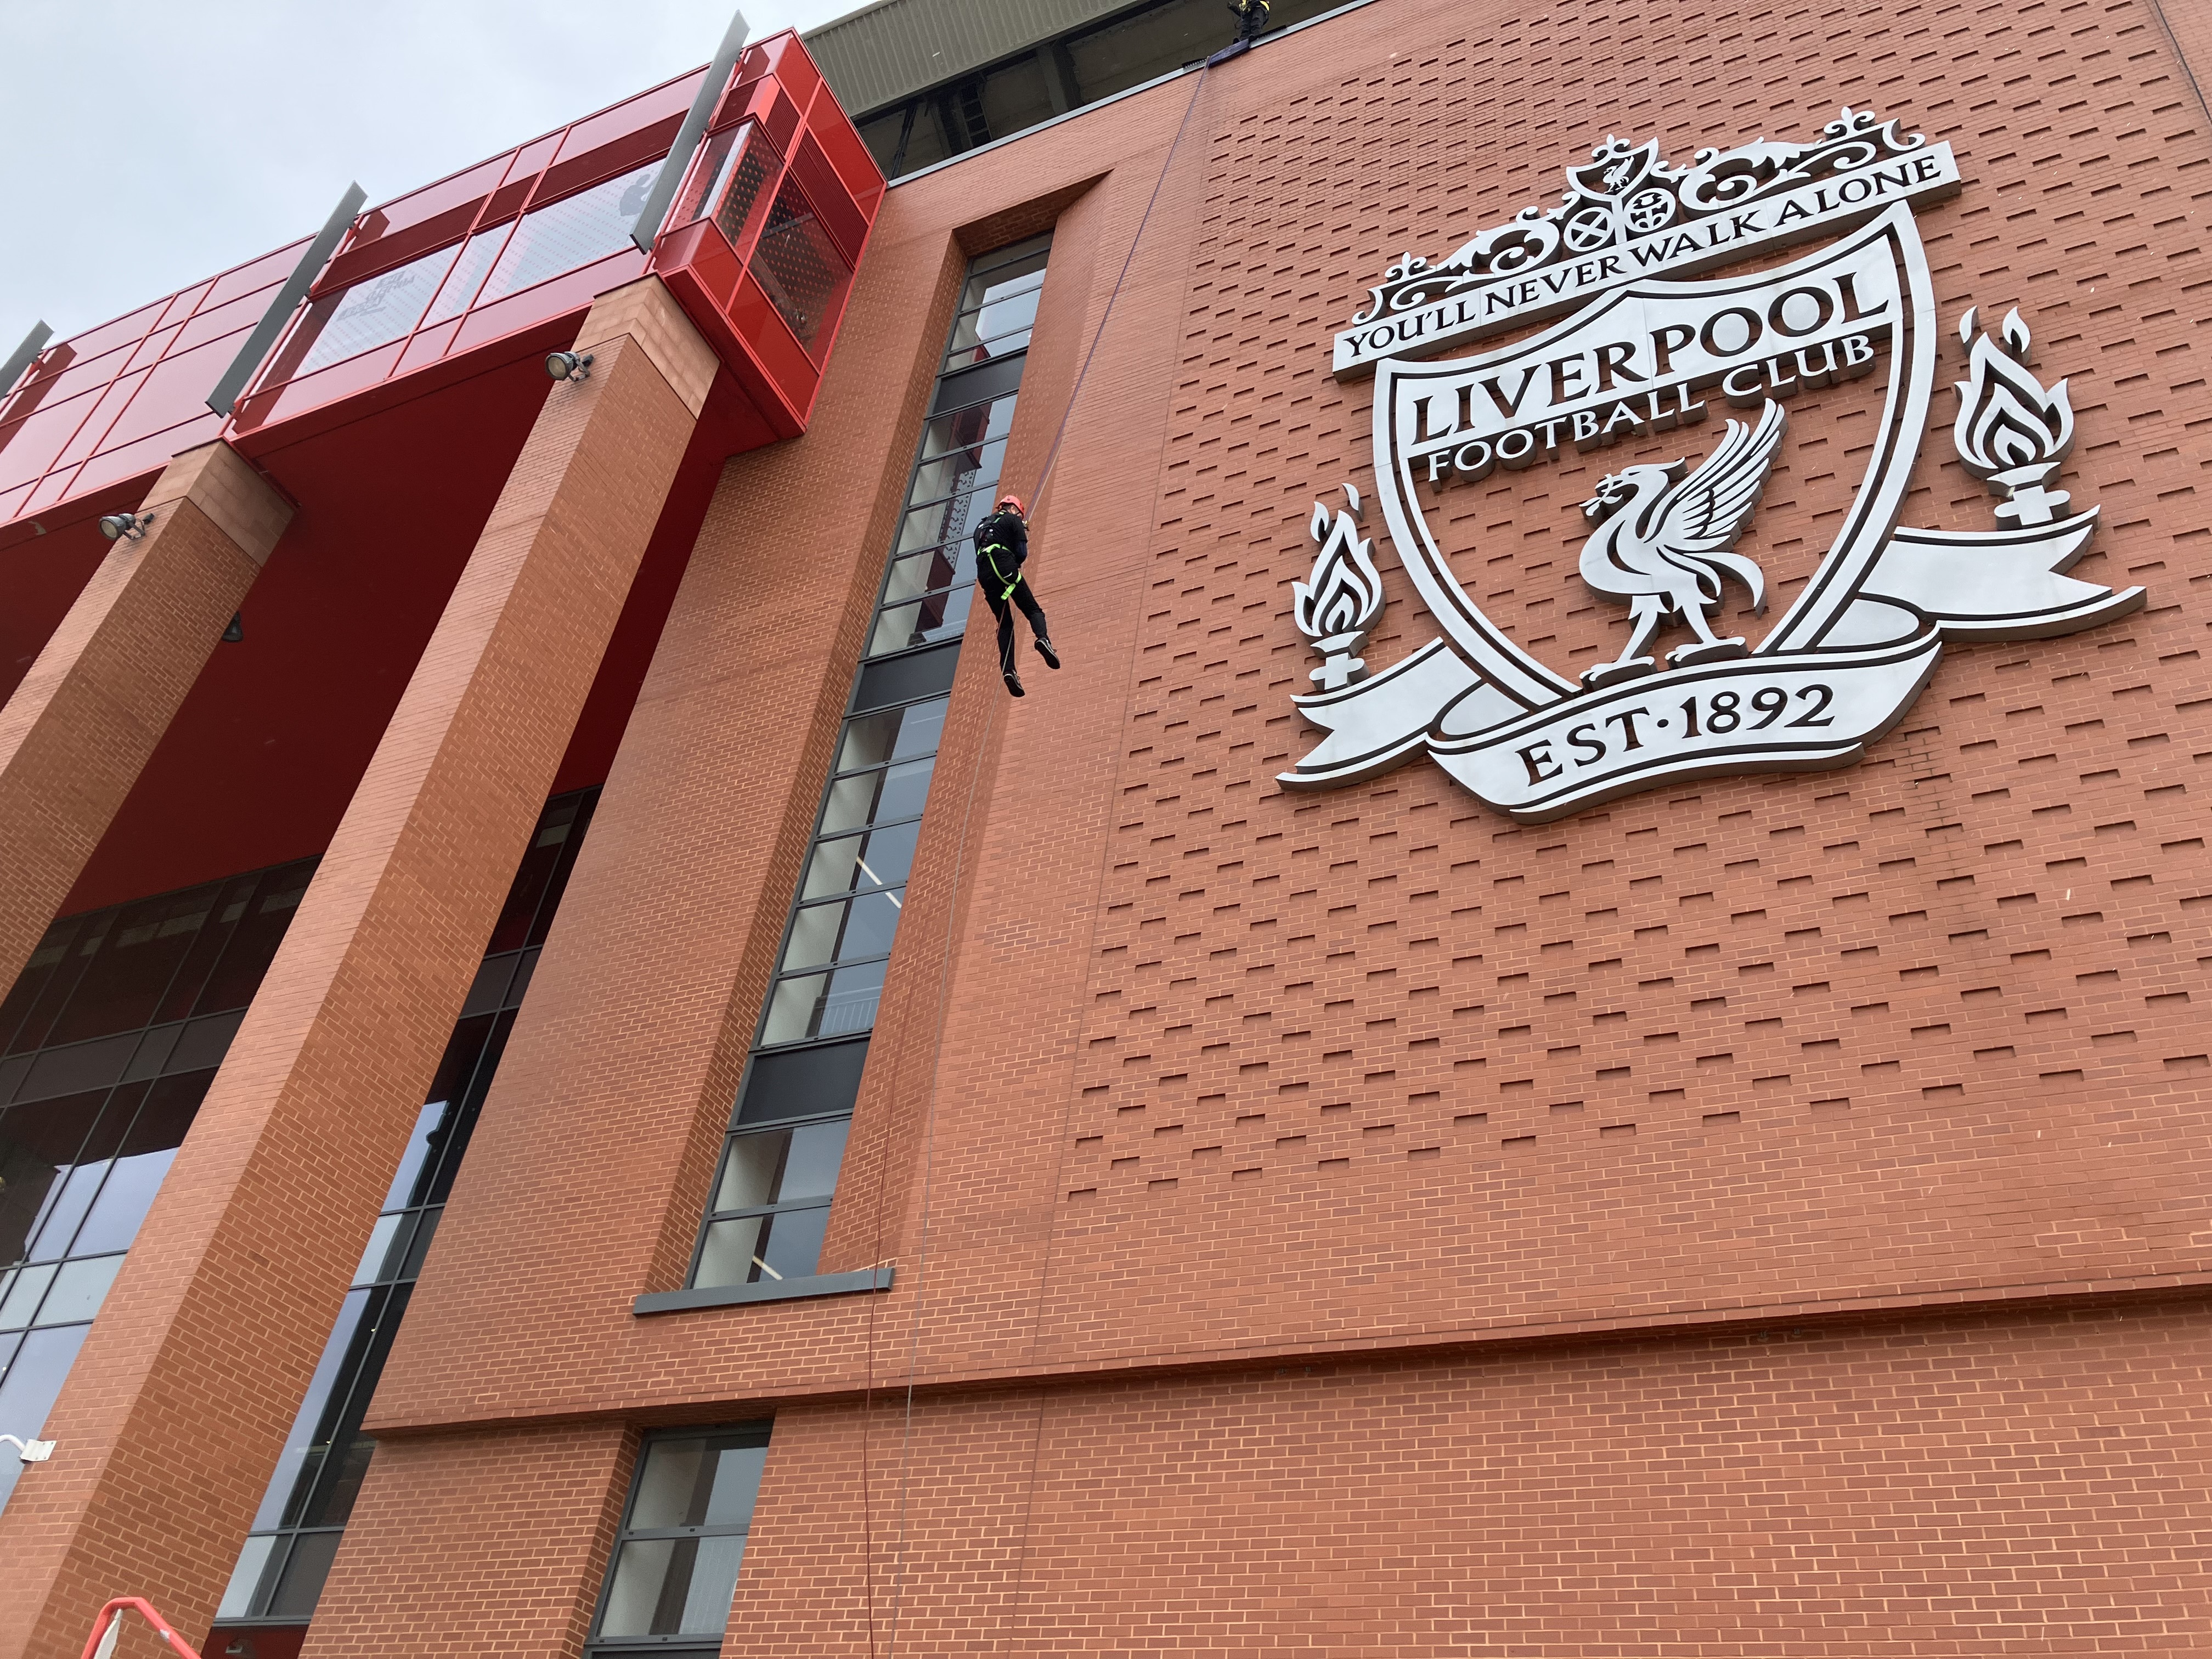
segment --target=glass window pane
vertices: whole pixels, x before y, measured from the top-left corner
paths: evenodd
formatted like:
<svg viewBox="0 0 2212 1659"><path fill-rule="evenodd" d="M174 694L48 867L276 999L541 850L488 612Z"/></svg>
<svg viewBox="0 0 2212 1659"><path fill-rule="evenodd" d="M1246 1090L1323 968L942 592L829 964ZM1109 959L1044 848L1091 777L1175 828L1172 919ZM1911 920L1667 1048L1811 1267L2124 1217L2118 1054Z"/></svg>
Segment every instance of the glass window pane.
<svg viewBox="0 0 2212 1659"><path fill-rule="evenodd" d="M404 1217L398 1214L386 1214L380 1217L373 1227L371 1237L351 1281L355 1286L372 1285L381 1277L386 1261L390 1253L393 1237Z"/></svg>
<svg viewBox="0 0 2212 1659"><path fill-rule="evenodd" d="M908 877L918 841L920 823L916 821L818 842L802 890L803 898L820 898L842 891L902 885Z"/></svg>
<svg viewBox="0 0 2212 1659"><path fill-rule="evenodd" d="M511 221L482 231L469 239L422 321L424 329L458 316L468 309L513 226Z"/></svg>
<svg viewBox="0 0 2212 1659"><path fill-rule="evenodd" d="M4 1296L0 1296L0 1330L16 1330L28 1326L58 1270L58 1264L49 1264L18 1269L7 1285Z"/></svg>
<svg viewBox="0 0 2212 1659"><path fill-rule="evenodd" d="M926 425L921 460L927 461L956 452L973 453L980 447L1004 441L1009 435L1018 398L1012 394L931 419ZM908 501L919 499L909 490Z"/></svg>
<svg viewBox="0 0 2212 1659"><path fill-rule="evenodd" d="M612 1637L629 1637L662 1633L654 1619L679 1541L675 1540L647 1540L625 1543L617 1560L601 1622L600 1634Z"/></svg>
<svg viewBox="0 0 2212 1659"><path fill-rule="evenodd" d="M872 657L962 636L973 609L975 588L972 583L908 604L886 608L877 618L866 654Z"/></svg>
<svg viewBox="0 0 2212 1659"><path fill-rule="evenodd" d="M275 1536L248 1537L219 1606L216 1619L224 1620L247 1617L251 1612L252 1599L274 1547L281 1540Z"/></svg>
<svg viewBox="0 0 2212 1659"><path fill-rule="evenodd" d="M718 1212L832 1194L849 1127L849 1119L739 1136L732 1139L714 1207Z"/></svg>
<svg viewBox="0 0 2212 1659"><path fill-rule="evenodd" d="M82 1160L89 1137L94 1133L106 1091L95 1091L33 1104L17 1106L0 1116L0 1267L25 1259L33 1237L40 1233L72 1167ZM866 780L872 802L874 779Z"/></svg>
<svg viewBox="0 0 2212 1659"><path fill-rule="evenodd" d="M765 1218L757 1216L713 1223L706 1228L698 1265L691 1281L695 1285L708 1287L749 1284L757 1275L753 1265Z"/></svg>
<svg viewBox="0 0 2212 1659"><path fill-rule="evenodd" d="M901 764L881 772L866 773L833 781L828 793L821 834L828 835L920 814L934 765L933 759Z"/></svg>
<svg viewBox="0 0 2212 1659"><path fill-rule="evenodd" d="M746 1538L742 1533L698 1539L690 1582L681 1613L679 1628L683 1634L708 1634L722 1632L728 1621Z"/></svg>
<svg viewBox="0 0 2212 1659"><path fill-rule="evenodd" d="M71 1254L82 1255L126 1249L131 1246L175 1156L174 1147L113 1160L106 1180L71 1248Z"/></svg>
<svg viewBox="0 0 2212 1659"><path fill-rule="evenodd" d="M302 375L398 339L410 331L459 251L453 246L313 302L301 328L313 340L293 374Z"/></svg>
<svg viewBox="0 0 2212 1659"><path fill-rule="evenodd" d="M763 1237L754 1245L753 1279L781 1280L810 1277L816 1273L830 1211L826 1207L777 1212L763 1218Z"/></svg>
<svg viewBox="0 0 2212 1659"><path fill-rule="evenodd" d="M925 460L917 467L908 499L917 507L945 500L965 491L989 489L1002 474L1006 443L1002 439L973 447L963 448L933 459Z"/></svg>
<svg viewBox="0 0 2212 1659"><path fill-rule="evenodd" d="M1026 348L1041 295L1042 271L1026 287L994 298L992 303L975 311L963 313L957 323L945 366L945 373Z"/></svg>
<svg viewBox="0 0 2212 1659"><path fill-rule="evenodd" d="M700 1285L730 1285L805 1278L815 1274L829 1215L827 1206L714 1222L708 1225L694 1284Z"/></svg>
<svg viewBox="0 0 2212 1659"><path fill-rule="evenodd" d="M34 1321L40 1327L88 1322L95 1316L125 1258L118 1254L89 1260L72 1261L63 1264Z"/></svg>
<svg viewBox="0 0 2212 1659"><path fill-rule="evenodd" d="M765 1445L720 1446L715 1449L712 1479L701 1522L714 1526L749 1526L755 1504L768 1451Z"/></svg>
<svg viewBox="0 0 2212 1659"><path fill-rule="evenodd" d="M359 1288L349 1292L314 1372L253 1523L257 1530L282 1525L295 1489L319 1468L317 1433L370 1304L371 1292Z"/></svg>
<svg viewBox="0 0 2212 1659"><path fill-rule="evenodd" d="M304 1619L312 1615L343 1534L337 1531L297 1534L266 1611L268 1616Z"/></svg>
<svg viewBox="0 0 2212 1659"><path fill-rule="evenodd" d="M636 1489L628 1527L630 1530L668 1529L697 1523L695 1498L708 1466L708 1440L702 1437L665 1439L649 1443L636 1479Z"/></svg>
<svg viewBox="0 0 2212 1659"><path fill-rule="evenodd" d="M933 755L939 746L949 699L940 697L899 708L860 717L847 722L836 769L841 773L921 756Z"/></svg>
<svg viewBox="0 0 2212 1659"><path fill-rule="evenodd" d="M527 214L521 219L483 289L482 303L489 303L618 251L628 240L661 163L656 161Z"/></svg>
<svg viewBox="0 0 2212 1659"><path fill-rule="evenodd" d="M884 892L866 895L851 900L816 905L798 911L779 971L821 966L837 961L879 956L890 951L904 898L902 892Z"/></svg>
<svg viewBox="0 0 2212 1659"><path fill-rule="evenodd" d="M961 295L961 310L971 310L1006 292L1018 290L1041 281L1049 252L1049 236L1035 239L978 259L979 270L970 276Z"/></svg>
<svg viewBox="0 0 2212 1659"><path fill-rule="evenodd" d="M0 1431L27 1439L38 1436L90 1327L85 1323L34 1332L24 1339L0 1381ZM4 1504L24 1467L15 1456L0 1455L0 1506Z"/></svg>
<svg viewBox="0 0 2212 1659"><path fill-rule="evenodd" d="M893 560L887 578L883 602L886 605L974 580L975 550L972 537L953 544L930 547Z"/></svg>
<svg viewBox="0 0 2212 1659"><path fill-rule="evenodd" d="M200 930L214 913L222 887L213 884L124 907L76 986L63 1013L44 1040L49 1045L74 1042L143 1026L152 1020L175 973L189 954Z"/></svg>
<svg viewBox="0 0 2212 1659"><path fill-rule="evenodd" d="M851 270L840 249L817 217L795 179L787 179L776 193L748 267L803 346L812 355L826 343L828 328L841 311Z"/></svg>

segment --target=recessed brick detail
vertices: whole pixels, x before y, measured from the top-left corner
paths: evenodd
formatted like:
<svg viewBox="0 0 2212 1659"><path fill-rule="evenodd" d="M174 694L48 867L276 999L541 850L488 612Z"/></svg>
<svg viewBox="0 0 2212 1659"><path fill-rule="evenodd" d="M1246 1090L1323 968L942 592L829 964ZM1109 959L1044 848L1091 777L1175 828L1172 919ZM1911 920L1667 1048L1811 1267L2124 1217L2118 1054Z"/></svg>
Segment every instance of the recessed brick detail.
<svg viewBox="0 0 2212 1659"><path fill-rule="evenodd" d="M60 1449L0 1514L0 1547L15 1589L0 1608L0 1655L74 1652L96 1607L121 1587L147 1596L187 1631L210 1620L473 975L695 422L690 410L629 334L586 325L598 357L589 380L554 387L243 1025L46 1425Z"/></svg>
<svg viewBox="0 0 2212 1659"><path fill-rule="evenodd" d="M14 982L201 671L292 514L290 507L228 447L218 441L177 456L151 488L137 511L154 515L138 539L117 539L0 714L0 983Z"/></svg>

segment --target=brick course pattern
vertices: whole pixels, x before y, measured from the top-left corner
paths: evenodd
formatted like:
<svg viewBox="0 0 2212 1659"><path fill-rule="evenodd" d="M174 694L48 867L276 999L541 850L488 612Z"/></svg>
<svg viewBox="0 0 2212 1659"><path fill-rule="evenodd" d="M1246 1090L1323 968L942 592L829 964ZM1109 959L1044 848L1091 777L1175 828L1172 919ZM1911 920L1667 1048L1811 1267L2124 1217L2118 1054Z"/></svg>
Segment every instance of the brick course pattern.
<svg viewBox="0 0 2212 1659"><path fill-rule="evenodd" d="M213 1613L469 987L690 434L713 359L655 280L595 307L578 339L598 357L588 381L555 387L145 1225L143 1238L117 1281L46 1425L59 1449L0 1515L0 1559L9 1562L11 1592L0 1604L0 1655L74 1654L100 1602L121 1591L145 1595L185 1629L204 1629Z"/></svg>
<svg viewBox="0 0 2212 1659"><path fill-rule="evenodd" d="M292 511L234 451L217 441L177 456L152 486L137 511L153 515L137 538L118 538L0 713L0 983L11 983L21 971L289 522Z"/></svg>
<svg viewBox="0 0 2212 1659"><path fill-rule="evenodd" d="M530 1453L532 1423L780 1419L727 1653L913 1650L1338 1651L1749 1659L2186 1653L2204 1646L2203 1371L2212 1257L2203 1000L2212 904L2202 843L2212 543L2201 503L2212 126L2148 6L1899 4L1875 13L1565 3L1537 12L1390 0L900 185L889 197L808 438L731 464L374 1412L380 1437ZM1968 189L1921 216L1947 331L1966 303L2027 314L2047 377L2070 374L2081 436L2063 486L2104 507L2106 538L2076 574L2151 590L2143 614L2060 641L1954 648L1899 731L1834 775L1707 780L1533 829L1493 817L1425 762L1329 795L1285 795L1272 778L1315 739L1287 704L1313 663L1288 617L1313 499L1369 477L1369 386L1328 377L1328 340L1404 248L1437 253L1537 199L1607 131L1693 149L1808 134L1847 100L1954 144ZM1060 228L1006 477L1029 486L1185 109L1191 124L1085 386L1038 526L1037 582L1069 666L1003 702L985 648L963 663L825 1264L897 1263L890 1293L634 1318L629 1301L680 1276L843 695L959 265L981 233L1050 201ZM1525 643L1567 668L1616 651L1622 621L1575 580L1578 503L1607 469L1709 448L1713 427L1542 465L1446 498L1463 581ZM403 1523L412 1562L455 1559L495 1509L434 1504L431 1459L380 1470L334 1581L314 1654L386 1652L402 1620L455 1653L495 1650L500 1625L472 1569L377 1577ZM1805 399L1750 540L1786 602L1826 541L1866 417L1848 390ZM1990 521L1940 424L1926 439L1905 522L1954 528ZM1391 612L1367 659L1387 664L1434 631L1389 558ZM531 1619L570 1630L587 1593L562 1578ZM760 547L820 550L800 574Z"/></svg>

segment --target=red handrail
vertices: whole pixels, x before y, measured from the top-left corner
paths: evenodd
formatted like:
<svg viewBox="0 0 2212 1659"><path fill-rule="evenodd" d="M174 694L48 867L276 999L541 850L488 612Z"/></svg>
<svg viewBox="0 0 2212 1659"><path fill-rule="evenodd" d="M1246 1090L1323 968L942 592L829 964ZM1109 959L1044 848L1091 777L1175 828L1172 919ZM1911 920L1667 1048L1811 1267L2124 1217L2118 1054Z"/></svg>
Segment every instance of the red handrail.
<svg viewBox="0 0 2212 1659"><path fill-rule="evenodd" d="M82 1659L104 1659L114 1650L110 1631L118 1626L120 1615L126 1608L135 1608L153 1626L156 1635L183 1659L202 1659L202 1656L179 1633L150 1602L141 1597L129 1596L112 1599L101 1608L83 1650ZM109 1638L103 1650L103 1638Z"/></svg>

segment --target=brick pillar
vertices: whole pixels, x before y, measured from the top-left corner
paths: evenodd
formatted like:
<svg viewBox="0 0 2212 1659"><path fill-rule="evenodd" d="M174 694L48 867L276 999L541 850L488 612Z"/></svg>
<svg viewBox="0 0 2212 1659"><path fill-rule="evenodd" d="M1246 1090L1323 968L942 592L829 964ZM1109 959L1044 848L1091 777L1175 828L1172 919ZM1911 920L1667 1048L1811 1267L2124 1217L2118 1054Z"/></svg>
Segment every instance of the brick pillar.
<svg viewBox="0 0 2212 1659"><path fill-rule="evenodd" d="M705 398L715 361L656 278L601 297L576 340L598 359L586 382L555 385L291 927L48 1422L53 1460L26 1473L0 1521L9 1592L0 1599L0 1659L75 1659L97 1606L114 1594L144 1594L188 1632L205 1632L365 1242Z"/></svg>
<svg viewBox="0 0 2212 1659"><path fill-rule="evenodd" d="M141 538L118 540L0 713L0 987L15 981L208 659L289 520L292 511L234 451L217 441L176 457L156 482L138 510L154 514Z"/></svg>

